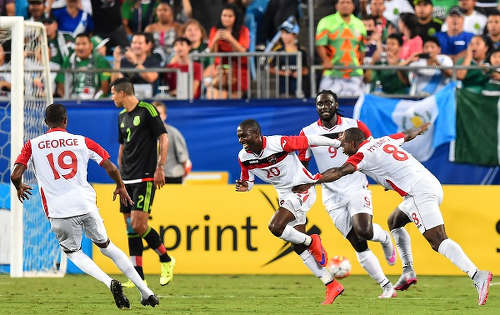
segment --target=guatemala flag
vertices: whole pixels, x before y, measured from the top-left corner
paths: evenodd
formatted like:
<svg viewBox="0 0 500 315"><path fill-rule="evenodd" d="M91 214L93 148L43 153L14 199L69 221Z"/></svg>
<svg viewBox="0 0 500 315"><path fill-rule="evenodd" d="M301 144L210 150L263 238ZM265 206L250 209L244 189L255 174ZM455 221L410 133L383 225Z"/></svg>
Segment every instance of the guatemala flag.
<svg viewBox="0 0 500 315"><path fill-rule="evenodd" d="M437 93L424 99L417 101L387 98L368 94L359 97L354 109L354 118L360 120L367 125L375 138L396 133L408 129L420 126L424 123L428 122L432 123L428 131L411 141L404 144L403 147L415 157L418 161L426 161L432 156L434 149L444 143L450 142L455 139L456 132L455 127L455 109L456 105L455 94L456 82L451 82Z"/></svg>

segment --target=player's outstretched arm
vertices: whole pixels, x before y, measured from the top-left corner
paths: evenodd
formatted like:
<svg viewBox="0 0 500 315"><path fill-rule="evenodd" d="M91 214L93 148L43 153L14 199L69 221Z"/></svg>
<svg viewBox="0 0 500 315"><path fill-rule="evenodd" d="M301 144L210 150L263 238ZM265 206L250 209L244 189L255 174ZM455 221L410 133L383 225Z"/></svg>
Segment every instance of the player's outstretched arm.
<svg viewBox="0 0 500 315"><path fill-rule="evenodd" d="M323 183L332 182L344 176L355 172L357 170L356 169L352 164L348 163L344 163L341 167L329 169L321 174L321 178L315 183Z"/></svg>
<svg viewBox="0 0 500 315"><path fill-rule="evenodd" d="M14 185L17 191L17 196L21 203L22 202L29 199L29 195L33 194L29 191L33 188L29 186L22 183L22 177L27 168L25 165L21 164L15 164L15 168L10 177L12 182Z"/></svg>
<svg viewBox="0 0 500 315"><path fill-rule="evenodd" d="M101 163L101 165L106 171L110 178L114 180L116 184L116 188L113 194L113 199L114 201L119 194L121 203L125 205L132 205L134 204L129 195L126 189L120 174L118 170L114 164L108 159Z"/></svg>
<svg viewBox="0 0 500 315"><path fill-rule="evenodd" d="M405 136L405 142L411 141L412 140L419 135L423 134L430 126L431 124L432 123L428 122L418 127L403 131L403 133Z"/></svg>

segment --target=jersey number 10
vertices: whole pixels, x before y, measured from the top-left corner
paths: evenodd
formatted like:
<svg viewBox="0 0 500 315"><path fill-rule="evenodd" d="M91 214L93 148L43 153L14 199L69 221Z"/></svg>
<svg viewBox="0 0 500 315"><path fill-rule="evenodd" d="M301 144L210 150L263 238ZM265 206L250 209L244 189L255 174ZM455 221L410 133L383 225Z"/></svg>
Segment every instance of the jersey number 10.
<svg viewBox="0 0 500 315"><path fill-rule="evenodd" d="M58 156L57 160L59 167L65 170L71 170L69 173L61 175L67 180L72 178L76 175L77 171L77 157L73 152L69 151L64 151ZM60 179L61 176L55 167L53 153L49 153L46 157L51 167L55 180ZM64 161L64 157L70 157L71 161L69 164Z"/></svg>

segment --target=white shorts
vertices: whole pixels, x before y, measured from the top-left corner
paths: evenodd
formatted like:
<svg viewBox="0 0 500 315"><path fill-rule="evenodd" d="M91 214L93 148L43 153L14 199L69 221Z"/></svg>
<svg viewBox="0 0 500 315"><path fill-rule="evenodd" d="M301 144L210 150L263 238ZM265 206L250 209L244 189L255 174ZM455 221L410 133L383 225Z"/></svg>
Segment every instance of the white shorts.
<svg viewBox="0 0 500 315"><path fill-rule="evenodd" d="M279 206L284 208L290 211L295 216L295 220L287 224L293 227L307 223L306 222L306 215L313 205L316 199L316 191L313 185L305 193L294 193L290 190L285 192L279 192Z"/></svg>
<svg viewBox="0 0 500 315"><path fill-rule="evenodd" d="M325 207L336 227L340 231L345 238L352 228L352 217L359 213L365 213L373 215L373 209L371 193L370 189L364 188L351 193L344 195L344 199L340 202L330 205L327 200L325 203Z"/></svg>
<svg viewBox="0 0 500 315"><path fill-rule="evenodd" d="M343 78L327 76L323 76L320 82L319 90L330 90L340 96L357 96L363 94L363 85L361 76L355 76L347 78Z"/></svg>
<svg viewBox="0 0 500 315"><path fill-rule="evenodd" d="M85 235L93 242L98 244L105 243L108 239L103 220L97 212L90 212L86 214L68 218L49 218L52 230L56 235L57 240L65 252L74 252L80 250L82 239L82 230L85 231Z"/></svg>
<svg viewBox="0 0 500 315"><path fill-rule="evenodd" d="M434 227L445 224L439 207L442 201L443 195L443 191L439 182L434 177L424 177L417 182L412 189L411 195L406 196L403 201L398 207L402 212L406 214L411 221L413 221L421 233Z"/></svg>

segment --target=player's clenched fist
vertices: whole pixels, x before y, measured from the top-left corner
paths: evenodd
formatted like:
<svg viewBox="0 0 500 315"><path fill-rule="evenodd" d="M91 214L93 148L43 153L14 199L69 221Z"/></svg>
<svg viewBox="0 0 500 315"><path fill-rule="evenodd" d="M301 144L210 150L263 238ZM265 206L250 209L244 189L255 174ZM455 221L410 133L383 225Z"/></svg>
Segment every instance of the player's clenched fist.
<svg viewBox="0 0 500 315"><path fill-rule="evenodd" d="M235 189L236 191L240 192L244 192L248 191L248 183L246 181L240 180L236 180Z"/></svg>

